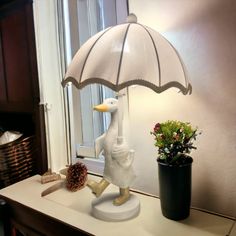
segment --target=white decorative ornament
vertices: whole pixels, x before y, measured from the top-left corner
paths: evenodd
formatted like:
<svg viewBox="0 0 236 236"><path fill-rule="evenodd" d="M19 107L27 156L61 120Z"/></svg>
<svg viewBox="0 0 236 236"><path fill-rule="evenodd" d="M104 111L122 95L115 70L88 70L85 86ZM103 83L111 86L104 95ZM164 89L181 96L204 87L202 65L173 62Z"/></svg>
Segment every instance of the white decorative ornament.
<svg viewBox="0 0 236 236"><path fill-rule="evenodd" d="M119 120L118 115L118 100L114 98L108 98L100 105L94 107L95 110L102 112L110 112L111 116L111 121L108 130L102 135L96 139L95 144L96 155L98 156L102 151L105 158L105 164L103 176L103 180L99 183L92 181L88 181L88 185L92 190L97 197L99 197L108 185L111 183L119 187L120 189L120 196L114 200L114 205L121 205L127 201L130 197L129 188L131 184L135 177L132 165L134 157L134 150L129 149L128 145L123 136L119 136L118 126ZM119 111L121 113L123 111Z"/></svg>
<svg viewBox="0 0 236 236"><path fill-rule="evenodd" d="M126 188L130 186L135 177L135 175L132 167L132 163L134 158L134 150L130 150L127 143L123 137L118 137L118 100L113 98L109 98L103 102L102 106L107 107L107 110L103 110L111 113L111 122L109 127L105 134L97 138L95 142L95 146L97 154L100 154L102 148L104 154L105 160L105 164L103 178L115 185L121 188ZM99 110L99 106L95 107L95 109Z"/></svg>

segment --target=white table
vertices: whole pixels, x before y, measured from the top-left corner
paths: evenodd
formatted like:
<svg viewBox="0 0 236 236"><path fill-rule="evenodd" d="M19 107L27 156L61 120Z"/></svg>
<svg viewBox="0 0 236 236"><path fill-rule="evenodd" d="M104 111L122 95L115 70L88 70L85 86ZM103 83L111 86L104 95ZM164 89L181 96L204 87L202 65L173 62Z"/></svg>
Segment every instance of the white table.
<svg viewBox="0 0 236 236"><path fill-rule="evenodd" d="M91 201L95 198L88 187L73 193L63 189L58 190L44 197L41 197L41 192L48 187L56 183L54 182L43 185L40 182L40 176L36 175L32 177L1 190L0 195L5 198L40 213L45 216L47 216L51 219L55 219L63 224L70 226L74 229L79 229L92 235L111 236L126 236L139 236L153 235L164 236L185 236L207 236L220 235L224 236L228 234L234 223L234 220L206 213L196 210L191 210L190 218L178 222L169 220L162 216L159 199L157 198L138 193L134 193L139 197L141 205L141 210L139 216L134 219L122 222L107 222L96 219L91 216ZM114 186L109 186L106 192L115 192L119 190ZM236 230L234 228L230 233L235 236ZM89 176L89 178L97 180L99 178L94 176Z"/></svg>

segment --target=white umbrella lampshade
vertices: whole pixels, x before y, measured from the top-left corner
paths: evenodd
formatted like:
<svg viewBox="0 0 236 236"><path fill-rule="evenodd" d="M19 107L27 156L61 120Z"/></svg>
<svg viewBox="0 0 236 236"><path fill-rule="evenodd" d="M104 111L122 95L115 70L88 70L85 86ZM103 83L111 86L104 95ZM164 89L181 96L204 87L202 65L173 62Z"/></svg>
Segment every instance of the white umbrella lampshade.
<svg viewBox="0 0 236 236"><path fill-rule="evenodd" d="M191 86L187 79L184 66L178 53L172 45L160 34L154 30L148 27L138 23L135 14L130 14L126 23L105 29L92 37L79 49L68 68L64 79L61 85L65 86L67 82L72 82L79 90L88 84L97 83L105 85L118 92L120 90L131 85L140 85L148 87L159 93L171 87L176 87L184 94L191 93Z"/></svg>

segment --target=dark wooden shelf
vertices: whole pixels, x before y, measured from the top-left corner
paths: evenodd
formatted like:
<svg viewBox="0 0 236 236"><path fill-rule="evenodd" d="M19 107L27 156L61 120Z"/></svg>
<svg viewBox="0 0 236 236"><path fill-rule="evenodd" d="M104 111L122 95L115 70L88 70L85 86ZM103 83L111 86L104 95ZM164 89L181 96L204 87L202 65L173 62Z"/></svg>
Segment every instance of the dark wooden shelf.
<svg viewBox="0 0 236 236"><path fill-rule="evenodd" d="M18 113L30 113L34 112L34 105L32 103L26 102L17 102L5 103L1 103L0 101L0 113L6 112L13 113L11 112Z"/></svg>
<svg viewBox="0 0 236 236"><path fill-rule="evenodd" d="M28 3L32 3L34 1L32 0L1 0L0 3L0 19L5 17L9 15L10 14L15 13L13 12L22 6Z"/></svg>
<svg viewBox="0 0 236 236"><path fill-rule="evenodd" d="M34 135L37 143L37 150L34 157L37 167L36 166L37 172L35 173L41 174L47 171L47 156L46 141L44 111L44 106L40 104L40 98L37 63L33 15L32 0L2 0L0 4L0 127L2 131L13 130L23 133L25 136L30 135Z"/></svg>
<svg viewBox="0 0 236 236"><path fill-rule="evenodd" d="M8 212L8 221L5 228L6 236L9 234L10 230L7 224L10 224L12 228L24 233L24 235L38 236L40 235L55 236L63 236L67 235L74 236L85 236L90 234L72 226L58 220L21 204L10 199L5 198L1 196L1 201L4 201L8 204L4 206L5 213Z"/></svg>

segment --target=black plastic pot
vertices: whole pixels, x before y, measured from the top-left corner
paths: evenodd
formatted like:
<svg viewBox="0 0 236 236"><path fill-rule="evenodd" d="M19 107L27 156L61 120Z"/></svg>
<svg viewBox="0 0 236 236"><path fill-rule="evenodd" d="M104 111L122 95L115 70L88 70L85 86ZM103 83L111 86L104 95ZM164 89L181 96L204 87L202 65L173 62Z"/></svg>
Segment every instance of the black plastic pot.
<svg viewBox="0 0 236 236"><path fill-rule="evenodd" d="M192 159L190 159L189 163L179 166L172 166L158 161L159 179L159 185L160 197L162 213L165 217L174 220L182 220L188 217L190 212L191 194L191 175Z"/></svg>

